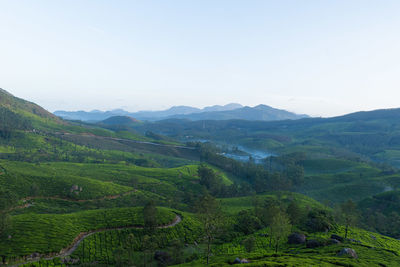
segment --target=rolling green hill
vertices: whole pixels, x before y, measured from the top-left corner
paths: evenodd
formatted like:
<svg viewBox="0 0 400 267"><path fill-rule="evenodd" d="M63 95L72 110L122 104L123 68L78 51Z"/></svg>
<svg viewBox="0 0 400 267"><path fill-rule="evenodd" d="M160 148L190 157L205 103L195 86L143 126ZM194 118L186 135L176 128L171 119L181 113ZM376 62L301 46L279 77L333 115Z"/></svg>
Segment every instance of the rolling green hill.
<svg viewBox="0 0 400 267"><path fill-rule="evenodd" d="M397 110L360 113L329 119L310 119L269 123L253 121L215 121L192 122L173 120L151 123L133 122L128 118L113 118L110 123L94 124L63 120L54 116L35 104L16 98L4 91L0 92L0 257L2 264L33 266L130 266L140 264L148 266L204 266L208 246L211 250L210 265L217 266L229 265L237 258L250 260L249 266L395 266L399 262L400 241L387 236L398 237L400 172L381 161L392 164L397 156ZM211 144L183 143L197 139L207 139L219 144L244 146L258 150L267 150L275 153L268 161L242 162L227 158L224 150L236 150ZM305 233L307 240L316 239L320 245L312 248L305 245L288 244L286 232L282 237L279 252L271 246L276 227L272 221L279 217L291 232ZM334 245L330 239L331 234L344 235L346 225L350 227L348 239ZM357 258L339 256L338 252L344 248L353 248L357 254ZM338 213L338 205L349 199L356 202L353 211L351 205ZM206 216L213 216L221 221L211 219Z"/></svg>
<svg viewBox="0 0 400 267"><path fill-rule="evenodd" d="M17 215L12 218L13 222L13 227L10 232L11 238L0 243L0 248L2 252L12 256L20 256L29 255L35 252L43 254L47 254L53 252L57 252L71 244L80 233L98 229L131 226L143 226L142 208L100 209L67 214L29 214ZM158 221L160 225L173 221L175 214L168 210L160 208L158 212Z"/></svg>

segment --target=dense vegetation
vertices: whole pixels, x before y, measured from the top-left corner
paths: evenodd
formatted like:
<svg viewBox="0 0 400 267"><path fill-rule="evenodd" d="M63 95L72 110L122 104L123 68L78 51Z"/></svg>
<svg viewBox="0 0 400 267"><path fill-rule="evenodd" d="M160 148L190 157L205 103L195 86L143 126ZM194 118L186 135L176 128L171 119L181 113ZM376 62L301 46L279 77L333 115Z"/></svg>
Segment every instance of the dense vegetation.
<svg viewBox="0 0 400 267"><path fill-rule="evenodd" d="M173 120L151 123L136 122L128 118L119 118L121 123L93 124L63 121L34 104L14 97L1 90L0 96L0 256L2 264L33 266L160 266L175 265L200 266L206 264L220 266L241 262L256 266L394 266L400 261L400 246L398 226L400 222L399 199L400 174L396 168L397 142L396 111L356 114L327 120L319 119L273 122L224 121L186 122ZM226 156L228 151L248 155L238 145L275 152L272 156L259 160L238 161ZM181 142L206 139L212 142Z"/></svg>

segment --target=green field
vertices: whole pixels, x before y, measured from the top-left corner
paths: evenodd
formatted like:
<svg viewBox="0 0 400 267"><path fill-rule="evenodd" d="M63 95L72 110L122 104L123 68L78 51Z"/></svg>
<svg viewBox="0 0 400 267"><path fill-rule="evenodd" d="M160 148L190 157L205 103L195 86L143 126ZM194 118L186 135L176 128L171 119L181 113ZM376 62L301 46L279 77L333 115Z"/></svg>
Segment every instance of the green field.
<svg viewBox="0 0 400 267"><path fill-rule="evenodd" d="M322 204L316 201L315 200L304 195L290 192L273 192L275 193L257 195L251 196L232 198L226 198L220 199L221 205L224 211L230 214L234 214L238 213L243 210L248 210L254 208L254 201L264 201L270 199L279 200L284 203L289 203L292 201L296 201L300 207L305 207L303 208L309 207L322 208L320 209L326 208Z"/></svg>
<svg viewBox="0 0 400 267"><path fill-rule="evenodd" d="M54 252L58 252L63 248L67 248L80 233L98 229L133 226L143 226L142 208L136 207L134 208L101 209L65 214L31 214L15 215L12 219L13 227L10 232L11 239L3 240L0 244L0 249L5 255L14 257L29 255L35 252L43 254L48 254ZM170 209L158 208L157 222L161 225L172 222L176 215Z"/></svg>

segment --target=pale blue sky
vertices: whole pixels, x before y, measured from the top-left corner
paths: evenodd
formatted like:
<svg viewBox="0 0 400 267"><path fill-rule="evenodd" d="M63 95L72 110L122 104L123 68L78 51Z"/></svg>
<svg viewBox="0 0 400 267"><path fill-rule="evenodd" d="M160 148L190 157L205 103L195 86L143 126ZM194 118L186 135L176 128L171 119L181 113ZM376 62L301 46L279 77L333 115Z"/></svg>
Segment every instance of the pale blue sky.
<svg viewBox="0 0 400 267"><path fill-rule="evenodd" d="M122 107L130 111L167 108L173 105L190 105L199 107L236 102L246 105L265 104L301 113L326 116L338 115L353 111L400 106L400 1L377 1L360 0L326 1L296 0L290 1L216 0L102 1L98 0L40 1L0 0L0 86L17 96L31 100L52 111L59 109L70 110L112 109Z"/></svg>

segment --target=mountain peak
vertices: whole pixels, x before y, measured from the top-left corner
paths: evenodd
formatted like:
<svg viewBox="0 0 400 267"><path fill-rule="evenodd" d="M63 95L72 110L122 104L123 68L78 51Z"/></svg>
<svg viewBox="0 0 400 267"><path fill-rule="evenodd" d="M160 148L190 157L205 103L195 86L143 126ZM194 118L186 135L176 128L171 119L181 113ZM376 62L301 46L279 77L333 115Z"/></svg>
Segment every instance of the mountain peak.
<svg viewBox="0 0 400 267"><path fill-rule="evenodd" d="M115 125L125 125L129 124L138 123L139 121L132 117L128 116L112 116L100 122L100 124Z"/></svg>

